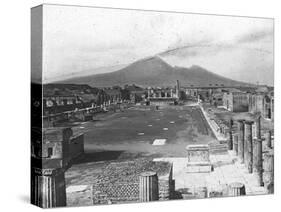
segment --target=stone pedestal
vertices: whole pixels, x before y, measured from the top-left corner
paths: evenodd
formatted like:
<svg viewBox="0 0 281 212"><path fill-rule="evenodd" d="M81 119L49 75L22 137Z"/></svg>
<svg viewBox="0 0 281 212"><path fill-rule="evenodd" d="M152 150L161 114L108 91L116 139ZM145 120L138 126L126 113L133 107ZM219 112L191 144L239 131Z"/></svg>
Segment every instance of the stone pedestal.
<svg viewBox="0 0 281 212"><path fill-rule="evenodd" d="M245 185L241 183L237 182L233 183L232 182L229 186L229 196L239 196L246 195L246 192Z"/></svg>
<svg viewBox="0 0 281 212"><path fill-rule="evenodd" d="M139 177L139 198L140 202L142 202L155 201L159 199L159 194L158 181L158 177L156 172L143 172Z"/></svg>
<svg viewBox="0 0 281 212"><path fill-rule="evenodd" d="M188 158L187 167L187 172L190 173L212 172L212 166L210 162L209 155L209 146L207 145L189 145L186 147L187 151L187 160Z"/></svg>

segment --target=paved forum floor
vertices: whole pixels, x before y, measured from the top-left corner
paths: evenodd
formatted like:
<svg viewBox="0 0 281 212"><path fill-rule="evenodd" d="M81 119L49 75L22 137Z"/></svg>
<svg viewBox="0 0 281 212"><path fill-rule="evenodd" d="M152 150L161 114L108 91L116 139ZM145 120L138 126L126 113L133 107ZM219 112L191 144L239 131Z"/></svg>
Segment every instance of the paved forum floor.
<svg viewBox="0 0 281 212"><path fill-rule="evenodd" d="M237 160L237 157L233 155L232 151L227 152L229 153L224 154L220 154L210 155L210 161L214 168L213 172L207 173L187 173L186 168L187 158L155 158L154 161L165 161L173 163L173 177L175 181L175 190L182 190L188 188L191 193L200 188L207 188L208 193L213 192L226 192L228 185L234 182L239 182L244 184L246 188L246 195L253 195L266 194L264 187L257 186L257 182L255 174L249 174L246 169L244 164L240 164Z"/></svg>

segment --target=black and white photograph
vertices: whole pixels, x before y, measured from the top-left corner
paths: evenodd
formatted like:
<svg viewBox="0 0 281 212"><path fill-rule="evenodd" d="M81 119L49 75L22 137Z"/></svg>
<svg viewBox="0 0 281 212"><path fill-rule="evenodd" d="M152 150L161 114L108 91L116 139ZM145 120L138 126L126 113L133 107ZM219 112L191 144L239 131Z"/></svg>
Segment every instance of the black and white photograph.
<svg viewBox="0 0 281 212"><path fill-rule="evenodd" d="M47 4L35 6L31 10L31 178L31 203L42 208L89 206L176 200L265 195L274 193L274 148L275 144L274 121L274 19L270 17L256 17L164 11L125 9Z"/></svg>

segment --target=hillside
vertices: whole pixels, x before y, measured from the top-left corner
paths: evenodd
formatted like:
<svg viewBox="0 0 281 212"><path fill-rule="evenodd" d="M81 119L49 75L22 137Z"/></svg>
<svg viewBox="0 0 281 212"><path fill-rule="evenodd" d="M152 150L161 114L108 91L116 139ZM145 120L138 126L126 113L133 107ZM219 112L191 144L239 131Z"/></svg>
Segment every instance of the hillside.
<svg viewBox="0 0 281 212"><path fill-rule="evenodd" d="M174 86L176 80L180 80L181 86L209 86L210 84L215 85L215 84L220 85L222 84L226 86L238 86L249 85L246 83L236 81L220 76L209 71L199 66L191 66L190 68L178 67L174 67L170 65L159 57L157 56L144 59L137 61L118 71L103 74L99 74L82 77L78 77L59 82L60 83L88 84L95 87L107 87L115 85L136 84L142 86Z"/></svg>

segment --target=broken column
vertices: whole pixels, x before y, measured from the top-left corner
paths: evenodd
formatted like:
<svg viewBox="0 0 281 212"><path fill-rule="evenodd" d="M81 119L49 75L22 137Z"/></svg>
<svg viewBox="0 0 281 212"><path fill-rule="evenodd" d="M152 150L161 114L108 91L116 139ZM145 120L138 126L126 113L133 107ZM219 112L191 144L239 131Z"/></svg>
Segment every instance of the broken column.
<svg viewBox="0 0 281 212"><path fill-rule="evenodd" d="M273 151L272 151L265 154L264 155L264 169L263 178L264 186L267 191L268 194L270 194L274 193L274 155Z"/></svg>
<svg viewBox="0 0 281 212"><path fill-rule="evenodd" d="M235 183L231 183L229 186L229 196L239 196L246 195L245 185L241 183L237 182L233 182Z"/></svg>
<svg viewBox="0 0 281 212"><path fill-rule="evenodd" d="M247 168L249 173L252 173L253 171L253 150L252 133L252 126L253 122L251 121L245 121L245 132L244 149L244 158L245 164Z"/></svg>
<svg viewBox="0 0 281 212"><path fill-rule="evenodd" d="M270 148L272 148L271 141L271 132L269 129L265 134L265 138L266 146Z"/></svg>
<svg viewBox="0 0 281 212"><path fill-rule="evenodd" d="M145 202L158 200L159 198L158 179L157 173L155 172L144 172L140 174L139 181L139 198L140 202Z"/></svg>
<svg viewBox="0 0 281 212"><path fill-rule="evenodd" d="M244 163L244 120L239 120L237 121L238 125L238 158L240 162L240 163Z"/></svg>
<svg viewBox="0 0 281 212"><path fill-rule="evenodd" d="M263 164L262 157L262 139L254 139L253 144L253 173L256 175L257 179L257 184L260 186L264 185L263 184L263 169L262 162Z"/></svg>
<svg viewBox="0 0 281 212"><path fill-rule="evenodd" d="M233 134L232 136L233 140L232 138L233 142L233 150L236 156L238 155L238 134Z"/></svg>

